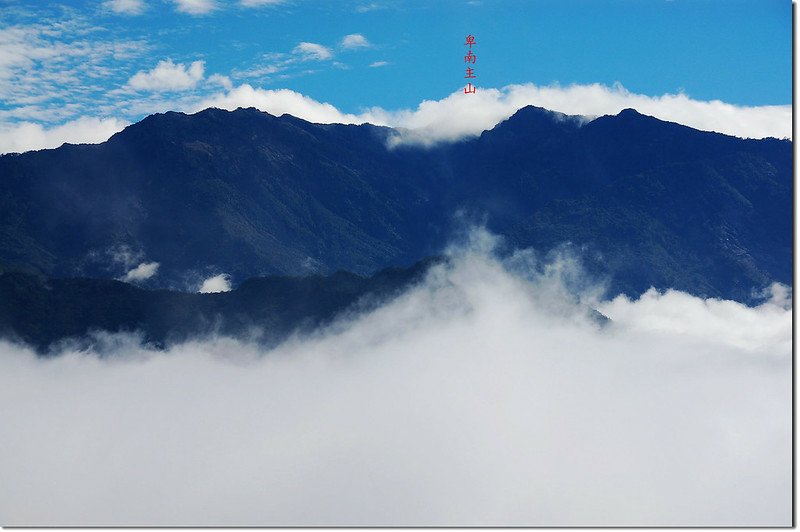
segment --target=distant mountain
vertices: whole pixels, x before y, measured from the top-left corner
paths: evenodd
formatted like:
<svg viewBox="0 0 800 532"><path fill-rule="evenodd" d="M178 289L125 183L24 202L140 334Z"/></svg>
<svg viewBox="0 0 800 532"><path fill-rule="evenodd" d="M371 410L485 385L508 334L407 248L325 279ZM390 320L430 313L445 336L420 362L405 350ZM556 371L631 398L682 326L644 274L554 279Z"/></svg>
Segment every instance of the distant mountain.
<svg viewBox="0 0 800 532"><path fill-rule="evenodd" d="M387 268L368 278L345 272L337 272L329 276L286 277L276 276L249 279L231 292L201 294L162 290L145 290L120 281L95 279L49 279L18 272L0 273L0 337L22 342L45 354L68 340L80 349L98 346L93 331L141 333L143 342L157 349L189 339L203 339L215 334L232 337L250 337L261 345L274 346L294 332L308 331L330 322L347 311L368 310L386 301L421 280L430 267L445 259L428 259L408 268Z"/></svg>
<svg viewBox="0 0 800 532"><path fill-rule="evenodd" d="M685 290L695 294L751 301L753 292L774 281L792 284L792 144L782 139L746 140L669 123L630 110L589 121L528 106L478 138L430 148L405 146L387 149L392 129L366 125L318 125L287 115L277 117L252 109L209 109L190 116L173 112L151 116L100 143L0 156L0 268L61 277L119 277L138 262L160 262L158 273L146 286L182 288L205 275L226 272L238 283L253 276L323 274L345 269L365 276L388 266L406 265L440 252L452 233L456 212L485 223L515 247L534 247L544 252L567 241L584 250L589 271L609 278L611 291L636 295L651 286Z"/></svg>
<svg viewBox="0 0 800 532"><path fill-rule="evenodd" d="M369 277L341 271L325 276L318 275L301 277L273 276L249 279L231 292L198 294L166 290L146 290L121 281L98 279L50 279L19 272L0 273L0 337L32 346L40 355L56 354L65 346L83 350L103 348L103 337L92 333L139 333L144 344L158 350L187 340L207 339L215 335L247 339L267 347L275 346L294 333L310 332L335 320L375 309L423 281L430 268L437 265L450 266L449 258L433 257L419 262L408 268L387 268ZM602 327L611 320L595 309L586 307L586 316Z"/></svg>

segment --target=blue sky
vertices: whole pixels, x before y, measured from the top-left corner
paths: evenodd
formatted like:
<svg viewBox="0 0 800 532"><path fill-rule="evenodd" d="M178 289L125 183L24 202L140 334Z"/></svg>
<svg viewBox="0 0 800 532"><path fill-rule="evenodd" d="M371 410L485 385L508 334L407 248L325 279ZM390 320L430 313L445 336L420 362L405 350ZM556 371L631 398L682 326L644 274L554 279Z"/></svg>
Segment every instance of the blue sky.
<svg viewBox="0 0 800 532"><path fill-rule="evenodd" d="M500 89L510 85L561 86L599 84L608 88L618 83L631 93L653 97L678 93L698 101L718 100L738 106L785 106L791 103L791 3L786 0L458 0L442 1L358 0L327 2L304 0L102 0L79 2L33 2L0 0L0 132L27 122L47 129L86 117L111 118L128 123L155 111L192 109L213 95L245 85L264 90L288 89L319 102L328 102L344 113L362 113L375 106L385 110L415 109L422 100L440 100L464 87L464 36L475 34L477 87Z"/></svg>

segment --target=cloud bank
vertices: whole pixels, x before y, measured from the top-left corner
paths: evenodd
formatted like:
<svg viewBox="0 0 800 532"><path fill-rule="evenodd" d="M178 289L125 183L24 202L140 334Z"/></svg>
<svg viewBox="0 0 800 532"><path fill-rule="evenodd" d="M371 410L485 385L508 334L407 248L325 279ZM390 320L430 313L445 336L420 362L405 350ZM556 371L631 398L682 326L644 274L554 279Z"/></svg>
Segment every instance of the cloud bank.
<svg viewBox="0 0 800 532"><path fill-rule="evenodd" d="M0 152L4 153L15 152L23 152L33 150L58 147L65 143L79 144L84 143L97 143L104 142L114 134L120 131L129 124L125 121L114 118L95 118L87 117L67 122L61 125L52 127L45 127L38 123L26 121L10 124L0 124Z"/></svg>
<svg viewBox="0 0 800 532"><path fill-rule="evenodd" d="M229 109L251 106L276 115L287 113L316 123L369 123L403 129L395 140L395 144L414 144L429 145L441 142L450 142L476 136L502 122L524 106L533 105L568 114L592 118L608 114L616 114L626 108L636 108L639 112L664 120L676 122L699 129L752 138L791 138L791 105L754 107L738 106L719 101L694 100L683 94L668 94L654 97L632 93L620 85L610 87L599 84L562 86L512 85L499 89L487 88L467 97L460 90L440 100L425 100L415 109L387 110L375 107L357 114L343 113L329 103L319 102L299 93L285 89L273 90L257 88L244 84L203 100L194 110L214 106Z"/></svg>
<svg viewBox="0 0 800 532"><path fill-rule="evenodd" d="M505 263L492 257L491 239L478 233L469 246L451 251L453 262L434 269L426 281L372 312L353 316L311 336L297 337L269 353L243 341L219 338L174 346L166 353L148 351L133 337L117 336L101 354L69 352L52 359L38 359L23 347L0 342L0 424L5 429L0 445L0 518L4 525L544 525L790 525L791 517L791 310L773 300L754 308L675 293L648 293L636 300L596 301L590 292L575 295L565 288L564 275L577 275L571 262L540 263L532 253L520 253ZM602 327L585 315L590 302L615 321Z"/></svg>
<svg viewBox="0 0 800 532"><path fill-rule="evenodd" d="M499 89L487 88L467 97L460 90L440 100L425 100L415 109L386 110L376 106L358 113L345 113L330 103L323 102L289 89L264 89L245 84L234 86L226 76L211 74L205 87L224 87L223 91L189 99L163 100L138 108L153 112L172 110L195 112L210 107L233 110L239 107L252 107L276 115L287 113L315 123L375 124L398 128L397 134L392 140L392 145L406 144L426 146L474 137L498 124L526 105L534 105L571 115L583 115L589 119L606 114L616 114L624 108L636 108L639 112L699 129L750 138L791 138L792 115L790 105L746 107L723 102L694 100L683 94L649 96L632 93L620 85L610 87L598 84L562 86L512 85ZM84 118L48 129L31 122L9 125L0 124L0 153L56 146L56 139L69 142L97 142L122 129L128 123L117 119ZM136 90L167 91L183 90L198 86L203 79L203 61L196 61L189 66L162 61L152 71L136 73L128 84ZM295 50L296 55L307 60L326 60L333 56L327 47L313 43L301 43ZM81 124L100 123L106 126L81 137ZM371 66L383 66L385 62L376 62Z"/></svg>

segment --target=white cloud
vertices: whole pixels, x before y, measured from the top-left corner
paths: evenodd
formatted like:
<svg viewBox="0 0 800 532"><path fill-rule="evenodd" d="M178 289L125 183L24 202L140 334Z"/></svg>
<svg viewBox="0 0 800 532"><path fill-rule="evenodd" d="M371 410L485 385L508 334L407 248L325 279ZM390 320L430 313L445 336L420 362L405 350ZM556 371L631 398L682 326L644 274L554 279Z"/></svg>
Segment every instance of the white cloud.
<svg viewBox="0 0 800 532"><path fill-rule="evenodd" d="M118 14L133 15L138 15L144 12L145 8L144 0L108 0L102 4L103 6L112 11Z"/></svg>
<svg viewBox="0 0 800 532"><path fill-rule="evenodd" d="M0 403L14 407L0 409L0 477L14 481L0 483L0 512L6 525L418 526L423 525L790 526L792 519L792 404L791 309L734 305L724 308L684 294L612 303L619 312L614 322L602 328L591 322L558 281L562 265L541 265L522 253L512 268L490 257L480 234L474 249L453 252L453 263L434 270L426 281L383 307L267 352L251 344L223 338L185 343L160 354L139 346L135 337L108 337L99 357L73 351L44 360L20 347L0 342ZM641 327L641 314L669 318L666 328Z"/></svg>
<svg viewBox="0 0 800 532"><path fill-rule="evenodd" d="M230 277L226 274L220 274L204 280L198 292L201 293L212 293L227 292L231 290Z"/></svg>
<svg viewBox="0 0 800 532"><path fill-rule="evenodd" d="M179 12L181 12L193 15L204 15L210 13L218 8L217 2L214 0L175 0L176 8Z"/></svg>
<svg viewBox="0 0 800 532"><path fill-rule="evenodd" d="M276 115L288 114L311 121L322 123L362 123L367 121L360 116L342 113L331 104L319 102L292 90L286 89L267 90L253 87L247 84L243 84L226 93L216 95L204 100L195 106L194 110L199 110L209 107L216 107L231 110L241 107L255 107L263 111Z"/></svg>
<svg viewBox="0 0 800 532"><path fill-rule="evenodd" d="M178 91L194 88L204 77L204 61L194 61L188 67L182 63L176 64L170 59L160 61L151 71L141 71L132 76L126 85L134 90L161 91Z"/></svg>
<svg viewBox="0 0 800 532"><path fill-rule="evenodd" d="M257 66L243 71L236 72L236 77L243 78L257 78L271 75L280 72L285 69L288 64L292 64L288 60L284 60L276 64L270 64Z"/></svg>
<svg viewBox="0 0 800 532"><path fill-rule="evenodd" d="M301 42L294 48L293 52L302 56L304 60L327 60L333 57L331 50L322 45L309 42Z"/></svg>
<svg viewBox="0 0 800 532"><path fill-rule="evenodd" d="M66 142L74 144L104 142L112 135L122 130L129 123L113 118L105 118L85 117L52 127L45 127L41 124L32 122L0 123L0 153L19 152L49 148L56 148Z"/></svg>
<svg viewBox="0 0 800 532"><path fill-rule="evenodd" d="M694 100L683 94L668 94L656 97L631 93L619 85L611 87L598 84L562 86L537 86L532 84L506 86L502 89L479 88L476 94L465 95L461 89L440 101L425 100L415 110L385 111L375 108L370 112L388 125L410 129L398 137L397 142L428 144L479 135L483 131L492 127L526 105L534 105L571 115L581 115L591 118L607 114L616 114L626 108L636 108L639 112L664 120L678 122L701 130L714 131L744 137L762 138L768 136L791 137L791 106L768 106L752 107L738 106L718 101L704 101Z"/></svg>
<svg viewBox="0 0 800 532"><path fill-rule="evenodd" d="M290 90L270 90L255 88L245 84L237 87L225 94L218 94L204 100L202 105L229 108L253 106L273 114L288 113L316 123L370 123L403 129L394 140L396 144L407 143L427 145L475 136L504 120L526 105L535 105L564 113L594 117L606 114L615 114L623 109L633 107L643 113L665 120L674 121L703 130L715 131L744 137L761 138L770 136L791 138L791 106L769 106L751 107L737 106L719 101L705 101L693 100L682 94L653 97L631 93L619 85L612 87L597 84L562 87L556 85L541 87L531 84L509 86L502 89L482 88L475 94L466 95L460 90L440 100L425 100L415 109L387 110L375 107L358 114L343 113L329 103L322 103Z"/></svg>
<svg viewBox="0 0 800 532"><path fill-rule="evenodd" d="M126 273L120 280L127 282L134 282L143 281L149 279L155 275L160 265L158 262L151 262L147 263L142 263L137 266Z"/></svg>
<svg viewBox="0 0 800 532"><path fill-rule="evenodd" d="M345 49L352 49L367 48L371 46L368 40L361 34L349 34L341 39L341 47Z"/></svg>
<svg viewBox="0 0 800 532"><path fill-rule="evenodd" d="M389 62L385 61L377 61L372 63L368 66L374 68L386 66L390 64Z"/></svg>
<svg viewBox="0 0 800 532"><path fill-rule="evenodd" d="M240 6L251 8L256 7L271 6L281 4L286 0L240 0Z"/></svg>
<svg viewBox="0 0 800 532"><path fill-rule="evenodd" d="M709 335L735 348L745 351L758 351L770 345L776 351L791 350L792 337L786 335L786 328L789 324L790 316L786 311L792 307L786 305L788 293L785 286L777 283L772 286L778 295L755 309L750 309L739 302L713 299L703 300L679 291L671 290L661 293L652 288L635 301L620 296L601 306L599 310L617 322L623 323L631 330L656 333L701 341Z"/></svg>

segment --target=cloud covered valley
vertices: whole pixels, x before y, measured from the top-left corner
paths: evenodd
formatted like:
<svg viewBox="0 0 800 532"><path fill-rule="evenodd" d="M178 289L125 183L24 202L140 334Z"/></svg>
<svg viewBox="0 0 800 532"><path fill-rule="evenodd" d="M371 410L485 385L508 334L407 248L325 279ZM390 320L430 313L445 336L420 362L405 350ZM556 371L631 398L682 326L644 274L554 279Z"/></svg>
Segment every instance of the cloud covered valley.
<svg viewBox="0 0 800 532"><path fill-rule="evenodd" d="M373 525L787 525L791 524L791 299L780 285L759 307L654 289L635 299L607 296L581 272L579 261L566 254L542 257L529 250L499 258L494 237L479 231L449 253L451 260L432 268L425 280L370 312L346 315L322 330L294 337L269 351L242 339L218 337L173 345L164 352L143 347L135 335L116 335L94 352L64 351L57 357L41 358L22 345L0 342L0 423L5 429L0 445L0 520L5 525ZM590 316L593 307L612 320L604 324Z"/></svg>

